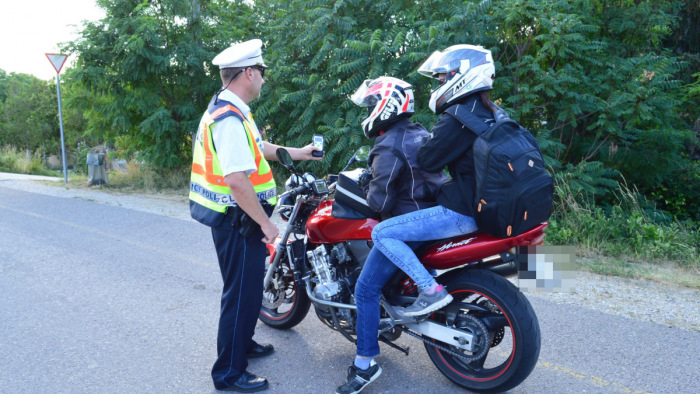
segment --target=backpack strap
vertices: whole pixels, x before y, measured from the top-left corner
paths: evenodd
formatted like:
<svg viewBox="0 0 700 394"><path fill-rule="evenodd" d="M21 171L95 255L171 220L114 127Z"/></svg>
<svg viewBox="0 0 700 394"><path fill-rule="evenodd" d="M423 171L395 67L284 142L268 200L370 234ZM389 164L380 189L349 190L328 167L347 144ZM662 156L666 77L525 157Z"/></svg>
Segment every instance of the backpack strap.
<svg viewBox="0 0 700 394"><path fill-rule="evenodd" d="M480 135L491 127L481 119L474 115L463 106L458 104L451 106L445 110L446 114L450 115L459 121L464 126L475 133L475 134Z"/></svg>
<svg viewBox="0 0 700 394"><path fill-rule="evenodd" d="M497 109L494 113L494 117L495 123L490 124L485 122L466 109L464 105L455 105L450 107L445 110L445 113L450 115L456 119L466 127L478 135L481 135L491 128L495 129L495 126L505 123L511 122L517 125L517 123L510 118L506 112L495 104L491 103L493 107Z"/></svg>

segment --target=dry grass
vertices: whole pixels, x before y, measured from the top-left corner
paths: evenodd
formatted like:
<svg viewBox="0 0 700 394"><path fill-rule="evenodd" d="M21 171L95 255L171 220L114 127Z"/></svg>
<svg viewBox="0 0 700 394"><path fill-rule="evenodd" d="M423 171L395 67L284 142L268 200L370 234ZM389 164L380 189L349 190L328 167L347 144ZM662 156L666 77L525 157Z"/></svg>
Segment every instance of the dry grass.
<svg viewBox="0 0 700 394"><path fill-rule="evenodd" d="M125 193L151 193L166 194L178 196L187 196L189 191L189 170L168 170L158 171L148 166L132 161L128 162L125 169L121 169L109 172L109 183L102 185L88 185L88 176L83 174L76 174L71 176L69 180L73 184L77 186L117 191Z"/></svg>
<svg viewBox="0 0 700 394"><path fill-rule="evenodd" d="M700 289L700 271L696 268L683 268L672 262L667 262L659 261L652 263L636 259L605 256L599 254L594 251L581 252L581 256L578 260L578 267L581 271L599 274L646 280L660 283L684 286L689 288Z"/></svg>
<svg viewBox="0 0 700 394"><path fill-rule="evenodd" d="M36 151L32 156L28 157L24 151L18 151L15 147L9 146L0 148L0 171L14 173L50 176L59 176L56 172L46 169L43 162L40 151Z"/></svg>

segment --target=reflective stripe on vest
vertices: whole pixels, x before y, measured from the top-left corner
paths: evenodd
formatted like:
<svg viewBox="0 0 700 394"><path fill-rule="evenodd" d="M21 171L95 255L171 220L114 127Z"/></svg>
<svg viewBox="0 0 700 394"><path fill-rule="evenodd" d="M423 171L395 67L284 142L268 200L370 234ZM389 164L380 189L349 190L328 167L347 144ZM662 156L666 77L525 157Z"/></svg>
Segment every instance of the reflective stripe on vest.
<svg viewBox="0 0 700 394"><path fill-rule="evenodd" d="M233 104L220 100L218 106L213 106L214 98L211 103L200 124L194 151L190 189L191 211L193 218L207 225L217 225L218 214L223 215L227 207L235 204L228 186L225 182L216 150L213 145L212 132L214 124L229 116L234 116L242 122L250 148L255 160L256 171L248 175L256 193L260 200L266 200L272 205L276 205L276 187L271 170L256 140L254 131L255 127Z"/></svg>

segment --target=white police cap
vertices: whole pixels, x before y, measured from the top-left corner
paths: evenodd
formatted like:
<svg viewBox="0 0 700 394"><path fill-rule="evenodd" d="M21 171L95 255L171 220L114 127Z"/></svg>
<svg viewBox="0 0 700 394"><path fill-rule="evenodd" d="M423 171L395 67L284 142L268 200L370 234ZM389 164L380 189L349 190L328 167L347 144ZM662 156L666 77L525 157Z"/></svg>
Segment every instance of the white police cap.
<svg viewBox="0 0 700 394"><path fill-rule="evenodd" d="M212 63L222 69L226 68L243 67L258 65L263 67L267 67L264 63L261 50L262 42L260 39L253 39L251 40L234 44L223 51L213 59Z"/></svg>

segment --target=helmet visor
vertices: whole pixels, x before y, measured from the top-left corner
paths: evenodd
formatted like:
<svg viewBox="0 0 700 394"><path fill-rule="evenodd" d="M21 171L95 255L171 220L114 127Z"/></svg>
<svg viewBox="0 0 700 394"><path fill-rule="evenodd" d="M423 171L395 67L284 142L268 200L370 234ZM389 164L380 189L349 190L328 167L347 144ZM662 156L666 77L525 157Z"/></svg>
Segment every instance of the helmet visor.
<svg viewBox="0 0 700 394"><path fill-rule="evenodd" d="M434 51L428 58L418 69L418 73L431 78L436 78L437 71L435 71L437 65L439 61L442 56L442 51Z"/></svg>
<svg viewBox="0 0 700 394"><path fill-rule="evenodd" d="M353 103L359 106L364 107L368 107L376 105L378 98L377 93L375 89L370 88L370 84L374 81L369 79L364 81L356 91L350 98Z"/></svg>
<svg viewBox="0 0 700 394"><path fill-rule="evenodd" d="M471 47L462 46L461 48L457 48L451 47L442 52L438 51L434 52L419 68L418 72L428 77L437 78L437 75L442 73L459 72L460 69L464 70L491 61L487 55L487 51L482 48L478 49Z"/></svg>

